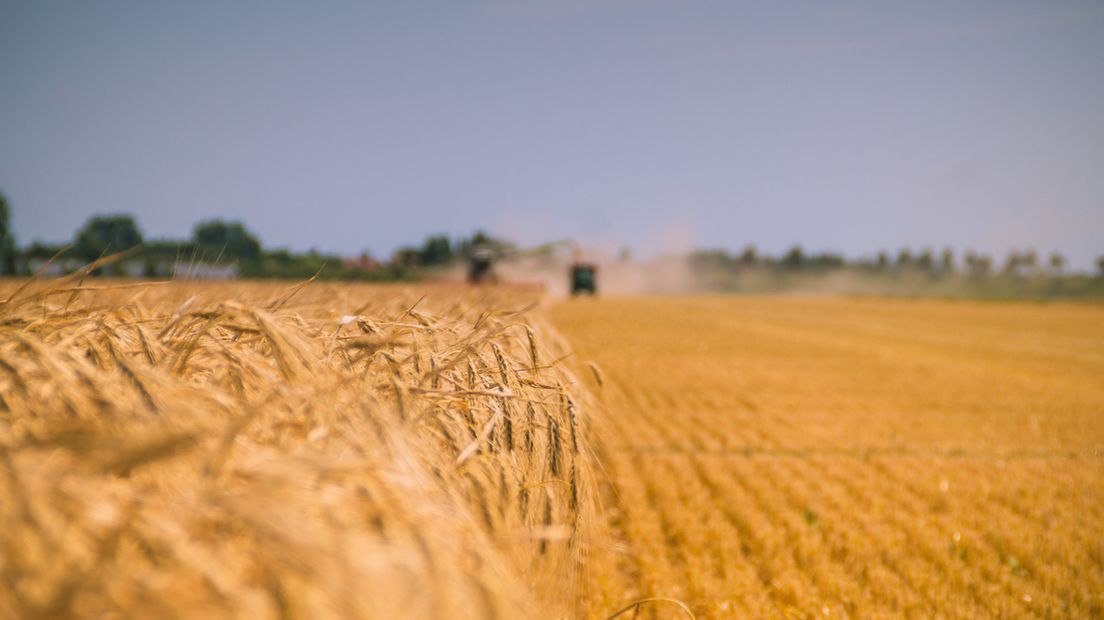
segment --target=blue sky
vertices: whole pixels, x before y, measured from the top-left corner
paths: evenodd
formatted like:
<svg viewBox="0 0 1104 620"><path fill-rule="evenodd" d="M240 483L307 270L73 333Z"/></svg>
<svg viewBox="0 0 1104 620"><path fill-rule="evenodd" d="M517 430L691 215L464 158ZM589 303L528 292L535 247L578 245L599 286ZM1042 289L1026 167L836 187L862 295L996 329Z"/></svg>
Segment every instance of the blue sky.
<svg viewBox="0 0 1104 620"><path fill-rule="evenodd" d="M437 232L459 235L483 227L526 243L569 237L611 248L626 245L643 254L687 246L739 248L749 243L776 253L793 244L856 255L928 245L1003 254L1013 247L1062 251L1083 269L1104 252L1104 8L1101 2L767 2L642 0L483 0L439 2L72 2L0 0L0 187L13 206L19 241L67 239L93 212L133 212L148 237L185 237L198 219L215 216L242 219L270 245L387 255L395 246Z"/></svg>

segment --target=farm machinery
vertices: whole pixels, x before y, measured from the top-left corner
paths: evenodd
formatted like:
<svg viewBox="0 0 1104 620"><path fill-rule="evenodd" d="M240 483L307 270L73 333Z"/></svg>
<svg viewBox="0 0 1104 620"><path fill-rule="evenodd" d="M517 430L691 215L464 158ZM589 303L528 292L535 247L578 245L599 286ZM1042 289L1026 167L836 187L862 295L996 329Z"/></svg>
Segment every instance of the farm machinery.
<svg viewBox="0 0 1104 620"><path fill-rule="evenodd" d="M469 283L475 285L490 283L497 283L499 279L495 267L497 262L529 257L552 259L559 248L571 248L572 258L568 272L569 289L572 295L587 294L597 294L597 266L593 263L584 260L582 251L573 241L561 240L522 250L506 247L492 242L475 244L467 249L465 256L468 267L467 278Z"/></svg>
<svg viewBox="0 0 1104 620"><path fill-rule="evenodd" d="M588 294L593 295L597 295L597 288L596 275L597 267L592 263L583 262L577 252L570 271L570 289L572 295Z"/></svg>
<svg viewBox="0 0 1104 620"><path fill-rule="evenodd" d="M465 257L468 263L468 283L473 284L498 283L497 275L494 270L494 263L501 258L501 250L488 244L480 244L468 249Z"/></svg>

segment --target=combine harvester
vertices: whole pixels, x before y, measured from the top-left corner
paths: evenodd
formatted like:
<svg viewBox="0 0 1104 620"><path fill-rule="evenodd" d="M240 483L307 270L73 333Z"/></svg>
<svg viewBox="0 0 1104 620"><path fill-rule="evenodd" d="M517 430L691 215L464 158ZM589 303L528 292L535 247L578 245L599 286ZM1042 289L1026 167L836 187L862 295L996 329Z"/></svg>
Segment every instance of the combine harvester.
<svg viewBox="0 0 1104 620"><path fill-rule="evenodd" d="M467 280L471 285L496 284L500 281L498 273L495 268L496 264L506 260L543 257L554 263L555 253L559 248L571 248L572 259L569 268L569 289L572 295L588 294L593 295L597 294L597 266L593 263L584 260L582 251L575 242L568 240L561 240L523 250L509 249L496 244L479 244L472 247L467 251L465 258L468 264Z"/></svg>
<svg viewBox="0 0 1104 620"><path fill-rule="evenodd" d="M582 261L582 252L576 248L573 255L574 257L570 272L570 289L572 295L588 294L593 295L597 295L597 286L596 277L597 267L595 264Z"/></svg>

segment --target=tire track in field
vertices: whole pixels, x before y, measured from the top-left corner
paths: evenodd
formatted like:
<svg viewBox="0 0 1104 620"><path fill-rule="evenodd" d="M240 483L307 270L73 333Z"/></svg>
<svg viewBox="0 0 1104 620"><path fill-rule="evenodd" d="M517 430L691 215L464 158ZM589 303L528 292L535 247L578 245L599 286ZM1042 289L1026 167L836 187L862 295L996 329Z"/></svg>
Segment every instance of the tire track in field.
<svg viewBox="0 0 1104 620"><path fill-rule="evenodd" d="M1104 389L1084 383L1099 362L1083 341L1070 337L1069 316L1080 326L1092 325L1093 309L1065 308L1051 320L1045 308L970 305L958 321L956 305L927 302L919 312L904 302L714 299L608 300L569 305L554 319L583 360L596 360L605 376L605 389L593 385L606 415L598 436L618 493L616 533L632 557L610 580L623 584L625 598L672 597L686 601L699 617L1046 617L1099 614L1102 599L1090 587L1104 580L1104 552L1076 548L1104 518L1100 505L1065 491L1102 492L1099 446L1104 445L1104 429L1086 425L1094 408L1104 412ZM1007 461L1022 479L980 495L971 478L1000 476L992 464ZM1017 401L994 389L971 393L972 381L1008 382ZM674 618L674 607L641 606L640 618ZM1029 442L1017 427L1035 416L1053 416L1032 429L1039 439ZM1044 521L1062 518L1065 529L1042 531ZM1024 385L1024 371L1045 369ZM1104 349L1104 330L1089 335ZM586 606L591 617L610 610ZM1047 485L1061 490L1031 495ZM950 496L939 476L952 480ZM928 320L929 310L947 323ZM1062 561L1075 564L1063 576ZM918 376L915 386L902 373Z"/></svg>

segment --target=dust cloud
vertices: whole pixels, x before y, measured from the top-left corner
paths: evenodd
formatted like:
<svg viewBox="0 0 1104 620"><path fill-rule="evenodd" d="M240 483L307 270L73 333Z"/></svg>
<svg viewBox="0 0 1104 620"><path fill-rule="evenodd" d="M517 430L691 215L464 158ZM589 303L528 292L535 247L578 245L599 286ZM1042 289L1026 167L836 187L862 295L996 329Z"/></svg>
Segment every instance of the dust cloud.
<svg viewBox="0 0 1104 620"><path fill-rule="evenodd" d="M500 280L513 283L543 285L548 295L555 297L569 296L571 267L577 262L595 265L599 295L685 294L703 292L708 290L691 266L690 260L684 255L670 255L638 260L629 257L609 255L592 250L581 250L579 259L569 256L524 257L504 260L495 268Z"/></svg>

